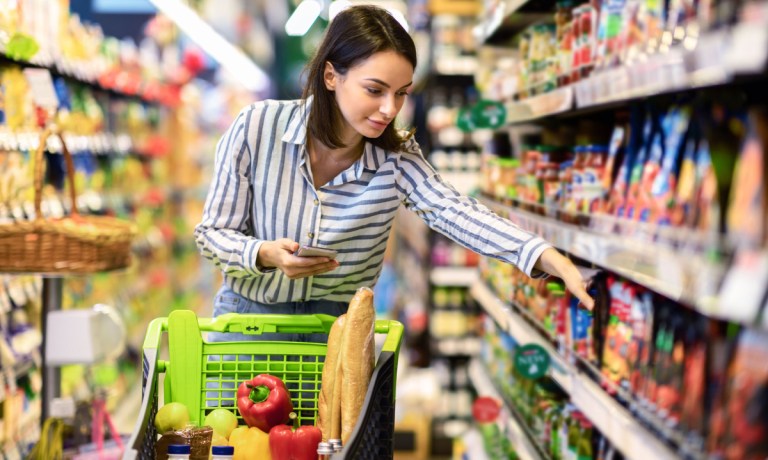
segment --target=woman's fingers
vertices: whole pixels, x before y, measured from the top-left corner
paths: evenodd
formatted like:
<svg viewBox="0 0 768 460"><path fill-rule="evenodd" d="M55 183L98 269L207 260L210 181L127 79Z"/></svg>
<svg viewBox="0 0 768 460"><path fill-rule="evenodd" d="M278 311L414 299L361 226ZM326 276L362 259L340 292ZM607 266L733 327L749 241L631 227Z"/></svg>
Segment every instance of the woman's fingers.
<svg viewBox="0 0 768 460"><path fill-rule="evenodd" d="M289 279L296 279L303 278L320 274L336 269L339 265L338 261L319 257L297 257L297 259L318 259L320 260L300 261L290 265L282 270Z"/></svg>
<svg viewBox="0 0 768 460"><path fill-rule="evenodd" d="M587 283L580 280L574 287L569 286L569 289L574 296L578 298L582 307L590 311L592 311L594 307L595 303L593 298L589 295L586 289Z"/></svg>

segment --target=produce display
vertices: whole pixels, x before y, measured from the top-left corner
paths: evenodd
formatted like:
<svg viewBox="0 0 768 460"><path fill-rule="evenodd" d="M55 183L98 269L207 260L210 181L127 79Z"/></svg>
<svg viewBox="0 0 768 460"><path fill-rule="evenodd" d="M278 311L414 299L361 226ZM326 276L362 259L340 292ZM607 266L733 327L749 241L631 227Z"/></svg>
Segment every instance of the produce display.
<svg viewBox="0 0 768 460"><path fill-rule="evenodd" d="M290 390L285 381L276 375L261 373L238 383L232 409L221 407L210 409L199 427L192 423L188 408L180 402L169 402L160 407L153 422L160 436L155 448L158 458L166 459L168 446L183 444L191 445L190 459L207 459L212 447L228 445L234 447L234 459L311 460L317 459L320 442L327 442L340 447L349 440L361 413L373 372L375 359L373 290L365 287L359 289L349 304L347 312L336 319L331 326L318 396L317 426L300 423L299 409L295 393L302 391L292 386Z"/></svg>

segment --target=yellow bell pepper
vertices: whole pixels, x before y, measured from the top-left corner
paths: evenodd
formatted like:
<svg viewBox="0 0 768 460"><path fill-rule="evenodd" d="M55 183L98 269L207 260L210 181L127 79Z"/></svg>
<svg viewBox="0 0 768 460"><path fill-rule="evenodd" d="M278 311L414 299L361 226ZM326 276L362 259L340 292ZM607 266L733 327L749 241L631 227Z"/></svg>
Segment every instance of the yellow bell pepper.
<svg viewBox="0 0 768 460"><path fill-rule="evenodd" d="M229 438L229 445L234 447L234 460L248 460L252 459L267 460L272 460L270 451L268 434L255 427L240 426L232 431Z"/></svg>

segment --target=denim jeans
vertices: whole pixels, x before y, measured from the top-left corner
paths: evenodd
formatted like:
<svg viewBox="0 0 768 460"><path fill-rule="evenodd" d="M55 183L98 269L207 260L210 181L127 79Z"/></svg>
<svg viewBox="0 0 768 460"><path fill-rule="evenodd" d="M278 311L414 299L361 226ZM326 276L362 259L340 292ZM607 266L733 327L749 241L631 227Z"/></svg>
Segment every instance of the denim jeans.
<svg viewBox="0 0 768 460"><path fill-rule="evenodd" d="M238 294L224 284L214 299L213 318L228 313L251 314L314 314L321 313L338 316L346 312L348 305L342 302L326 301L321 300L305 302L291 302L275 304L264 304L246 298ZM259 341L278 341L327 343L328 335L324 333L305 334L267 333L259 335L247 335L239 333L208 333L207 342ZM231 383L226 381L206 382L206 388L220 390L237 388L234 379ZM234 392L221 392L223 405L233 405L234 399ZM224 361L234 361L236 357L226 355L222 357ZM216 398L219 392L208 392L208 398ZM213 401L207 401L207 407L214 407ZM218 356L211 356L210 360L218 360Z"/></svg>
<svg viewBox="0 0 768 460"><path fill-rule="evenodd" d="M316 300L305 302L292 302L273 304L264 304L246 298L238 294L226 285L222 285L214 300L213 318L228 313L253 314L326 314L338 316L346 312L348 305L342 302ZM227 341L252 341L256 340L285 341L294 341L327 343L328 335L323 333L313 334L268 334L247 336L239 333L209 333L208 340L212 342Z"/></svg>

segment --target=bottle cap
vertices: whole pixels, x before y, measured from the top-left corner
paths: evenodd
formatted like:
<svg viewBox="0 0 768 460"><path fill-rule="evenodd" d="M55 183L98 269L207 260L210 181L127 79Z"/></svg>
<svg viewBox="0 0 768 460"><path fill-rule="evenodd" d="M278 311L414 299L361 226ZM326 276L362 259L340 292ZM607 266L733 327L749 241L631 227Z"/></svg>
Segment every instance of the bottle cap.
<svg viewBox="0 0 768 460"><path fill-rule="evenodd" d="M324 442L322 442L318 444L318 446L317 451L318 455L329 455L334 453L334 451L330 443Z"/></svg>
<svg viewBox="0 0 768 460"><path fill-rule="evenodd" d="M167 454L190 454L191 452L191 445L173 444L168 446L167 450Z"/></svg>
<svg viewBox="0 0 768 460"><path fill-rule="evenodd" d="M328 443L330 444L334 451L335 452L340 452L343 448L342 444L341 439L329 439Z"/></svg>
<svg viewBox="0 0 768 460"><path fill-rule="evenodd" d="M233 455L234 453L234 447L232 446L213 446L211 451L213 455Z"/></svg>

